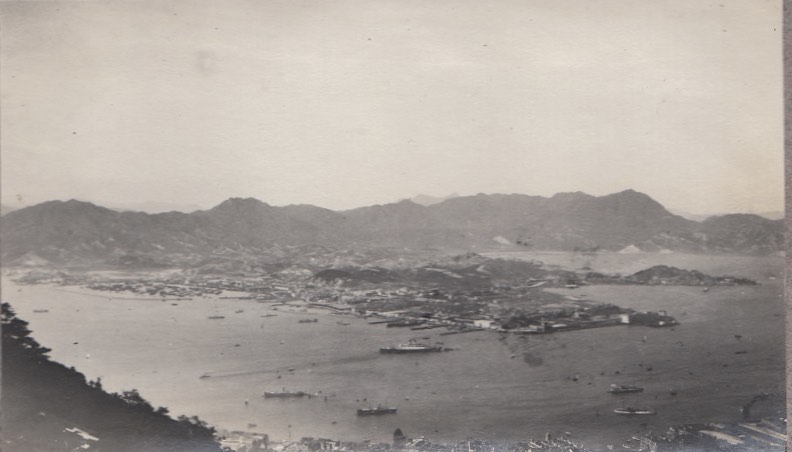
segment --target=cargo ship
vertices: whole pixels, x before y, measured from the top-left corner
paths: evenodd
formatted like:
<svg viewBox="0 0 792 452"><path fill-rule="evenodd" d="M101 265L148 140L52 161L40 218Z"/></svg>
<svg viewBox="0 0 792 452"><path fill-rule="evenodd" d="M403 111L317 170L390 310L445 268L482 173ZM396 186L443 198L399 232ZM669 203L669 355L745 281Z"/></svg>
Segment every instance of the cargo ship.
<svg viewBox="0 0 792 452"><path fill-rule="evenodd" d="M628 415L654 415L658 413L654 410L643 408L638 408L627 407L623 408L618 408L613 411L617 414Z"/></svg>
<svg viewBox="0 0 792 452"><path fill-rule="evenodd" d="M357 416L373 415L394 414L397 412L397 408L387 407L381 406L383 405L378 405L376 408L360 409L357 410Z"/></svg>
<svg viewBox="0 0 792 452"><path fill-rule="evenodd" d="M289 392L284 390L280 392L265 392L263 396L265 398L299 398L309 395L303 391Z"/></svg>
<svg viewBox="0 0 792 452"><path fill-rule="evenodd" d="M643 392L644 388L636 386L625 385L611 384L610 388L608 391L609 393L616 394L630 393Z"/></svg>
<svg viewBox="0 0 792 452"><path fill-rule="evenodd" d="M446 351L442 346L434 346L411 341L411 342L390 347L380 348L380 353L414 353L437 352Z"/></svg>

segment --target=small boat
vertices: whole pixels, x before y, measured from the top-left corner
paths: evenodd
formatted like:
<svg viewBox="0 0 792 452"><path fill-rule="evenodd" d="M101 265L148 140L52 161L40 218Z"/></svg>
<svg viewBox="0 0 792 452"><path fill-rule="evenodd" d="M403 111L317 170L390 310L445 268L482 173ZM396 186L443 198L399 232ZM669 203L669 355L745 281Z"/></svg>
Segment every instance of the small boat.
<svg viewBox="0 0 792 452"><path fill-rule="evenodd" d="M203 379L207 379L212 377L210 375L205 373L206 374L203 374L198 378Z"/></svg>
<svg viewBox="0 0 792 452"><path fill-rule="evenodd" d="M413 341L408 342L410 343L384 348L380 348L380 353L415 353L438 352L447 350L441 346L433 346Z"/></svg>
<svg viewBox="0 0 792 452"><path fill-rule="evenodd" d="M302 319L297 321L299 322L297 323L314 323L318 322L318 319Z"/></svg>
<svg viewBox="0 0 792 452"><path fill-rule="evenodd" d="M394 414L397 412L397 408L389 407L385 407L379 404L376 408L360 409L357 410L357 416L373 415Z"/></svg>
<svg viewBox="0 0 792 452"><path fill-rule="evenodd" d="M625 385L611 384L611 385L608 391L609 393L616 394L630 393L643 392L644 388L636 386Z"/></svg>
<svg viewBox="0 0 792 452"><path fill-rule="evenodd" d="M290 392L285 390L280 392L265 392L263 395L264 398L301 398L307 396L308 394L302 391Z"/></svg>
<svg viewBox="0 0 792 452"><path fill-rule="evenodd" d="M627 407L623 408L618 408L613 411L617 414L628 415L655 415L658 413L654 410L643 408L638 408Z"/></svg>
<svg viewBox="0 0 792 452"><path fill-rule="evenodd" d="M32 311L35 313L47 313L50 311L46 309L36 309Z"/></svg>

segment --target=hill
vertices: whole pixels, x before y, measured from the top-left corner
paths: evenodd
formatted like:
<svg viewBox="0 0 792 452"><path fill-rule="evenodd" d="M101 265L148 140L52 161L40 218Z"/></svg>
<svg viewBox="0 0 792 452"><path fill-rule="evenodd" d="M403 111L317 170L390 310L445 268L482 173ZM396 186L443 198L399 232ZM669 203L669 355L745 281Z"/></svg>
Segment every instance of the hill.
<svg viewBox="0 0 792 452"><path fill-rule="evenodd" d="M80 201L52 201L14 211L0 218L3 263L7 265L72 264L141 267L192 265L205 259L235 256L268 256L276 249L306 246L361 250L377 248L426 251L437 250L460 252L499 249L586 251L629 249L647 251L671 250L697 252L768 254L781 250L783 242L783 223L752 215L728 215L695 222L673 214L646 194L628 191L597 197L578 192L558 194L549 198L516 194L506 195L499 194L456 197L427 206L407 200L391 204L371 206L345 211L334 211L310 205L273 206L252 198L232 198L211 209L189 213L171 212L152 214L140 212L120 212Z"/></svg>
<svg viewBox="0 0 792 452"><path fill-rule="evenodd" d="M0 216L4 215L11 212L15 210L17 210L17 208L3 204L0 204Z"/></svg>
<svg viewBox="0 0 792 452"><path fill-rule="evenodd" d="M732 214L722 216L710 217L702 222L702 238L710 249L727 251L736 248L744 252L757 254L770 253L783 248L784 242L783 230L784 226L784 220L771 220L754 214Z"/></svg>
<svg viewBox="0 0 792 452"><path fill-rule="evenodd" d="M411 201L422 205L427 206L439 203L452 198L458 197L461 195L454 193L445 197L437 197L423 194L419 194L409 199Z"/></svg>
<svg viewBox="0 0 792 452"><path fill-rule="evenodd" d="M214 437L214 430L195 417L174 419L168 416L166 407L155 409L134 390L116 394L109 394L103 390L100 381L86 382L84 376L73 369L52 361L46 356L49 350L39 345L30 335L26 322L18 318L7 303L2 304L2 399L0 406L2 413L3 449L16 452L66 450L79 450L131 452L159 451L196 452L222 450Z"/></svg>

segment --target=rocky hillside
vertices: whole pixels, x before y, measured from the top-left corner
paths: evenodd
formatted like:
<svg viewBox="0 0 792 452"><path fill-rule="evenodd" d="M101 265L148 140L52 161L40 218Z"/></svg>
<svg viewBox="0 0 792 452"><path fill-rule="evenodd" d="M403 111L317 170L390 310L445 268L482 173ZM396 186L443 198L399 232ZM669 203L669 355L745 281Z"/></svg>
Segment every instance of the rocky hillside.
<svg viewBox="0 0 792 452"><path fill-rule="evenodd" d="M597 198L581 193L562 193L549 198L521 195L481 195L453 198L428 206L406 201L339 212L308 205L276 207L254 199L232 198L209 210L190 213L171 212L165 213L120 212L80 201L52 201L8 213L1 218L2 261L5 265L82 263L150 266L231 255L266 256L274 249L309 246L359 250L390 247L397 250L441 250L462 252L497 249L563 250L574 251L619 250L629 247L633 250L768 254L779 251L783 243L783 223L752 215L728 215L695 222L673 214L647 195L629 190Z"/></svg>

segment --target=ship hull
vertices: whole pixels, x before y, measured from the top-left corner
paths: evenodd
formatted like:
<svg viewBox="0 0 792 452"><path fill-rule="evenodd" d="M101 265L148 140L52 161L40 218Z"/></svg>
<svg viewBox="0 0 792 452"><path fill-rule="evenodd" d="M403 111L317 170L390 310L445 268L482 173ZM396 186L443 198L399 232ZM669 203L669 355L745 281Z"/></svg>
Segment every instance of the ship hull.
<svg viewBox="0 0 792 452"><path fill-rule="evenodd" d="M617 409L613 412L621 415L657 415L656 411L652 410L638 409Z"/></svg>
<svg viewBox="0 0 792 452"><path fill-rule="evenodd" d="M265 398L300 398L306 396L307 394L303 392L289 393L287 392L281 393L265 392L263 396Z"/></svg>
<svg viewBox="0 0 792 452"><path fill-rule="evenodd" d="M357 415L360 416L383 415L388 414L395 414L398 410L395 408L386 408L382 409L357 409Z"/></svg>
<svg viewBox="0 0 792 452"><path fill-rule="evenodd" d="M387 348L381 348L379 353L390 354L418 353L440 352L444 350L440 347L429 347L431 348L413 349L409 349Z"/></svg>

